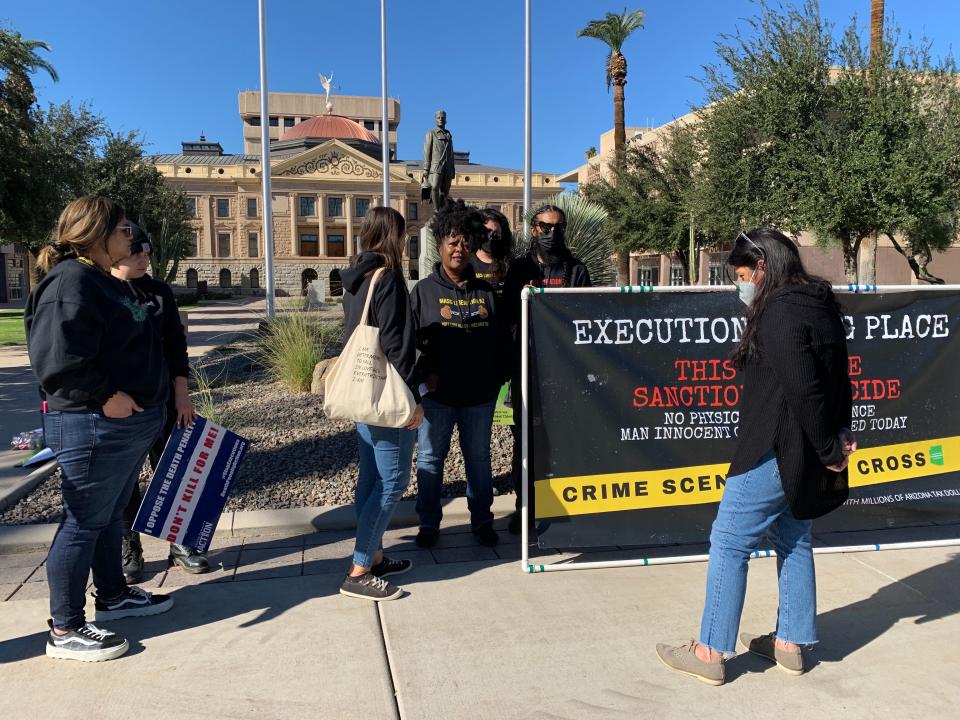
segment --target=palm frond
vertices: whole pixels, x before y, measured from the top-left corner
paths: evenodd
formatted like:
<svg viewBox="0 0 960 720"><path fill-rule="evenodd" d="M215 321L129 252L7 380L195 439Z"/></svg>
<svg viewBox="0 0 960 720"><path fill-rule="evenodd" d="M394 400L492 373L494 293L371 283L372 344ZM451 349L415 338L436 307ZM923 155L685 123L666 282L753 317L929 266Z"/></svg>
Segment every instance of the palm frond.
<svg viewBox="0 0 960 720"><path fill-rule="evenodd" d="M636 30L642 28L645 15L644 10L637 10L630 12L625 8L622 14L608 13L603 20L594 20L589 23L577 33L577 37L584 37L596 39L607 45L609 50L606 57L605 70L606 87L609 92L613 78L610 72L610 61L615 53L620 53L627 38Z"/></svg>

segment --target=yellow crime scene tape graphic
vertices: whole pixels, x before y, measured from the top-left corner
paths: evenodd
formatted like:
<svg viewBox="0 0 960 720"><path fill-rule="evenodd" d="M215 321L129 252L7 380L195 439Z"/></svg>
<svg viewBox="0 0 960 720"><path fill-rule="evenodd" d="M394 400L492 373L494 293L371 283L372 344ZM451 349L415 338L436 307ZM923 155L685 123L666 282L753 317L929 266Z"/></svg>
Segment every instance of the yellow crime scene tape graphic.
<svg viewBox="0 0 960 720"><path fill-rule="evenodd" d="M633 472L567 477L535 481L536 516L544 518L712 503L721 500L729 463L716 464ZM960 471L960 436L865 448L853 454L849 464L849 484L851 488L938 475Z"/></svg>

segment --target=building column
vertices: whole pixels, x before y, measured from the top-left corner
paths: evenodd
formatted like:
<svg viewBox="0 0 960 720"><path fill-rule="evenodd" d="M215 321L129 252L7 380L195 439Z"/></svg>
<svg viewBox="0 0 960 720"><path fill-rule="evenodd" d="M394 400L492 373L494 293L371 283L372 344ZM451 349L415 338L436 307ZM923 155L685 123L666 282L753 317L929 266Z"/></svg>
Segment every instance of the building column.
<svg viewBox="0 0 960 720"><path fill-rule="evenodd" d="M215 257L215 238L214 225L215 201L213 197L209 195L205 195L206 202L204 204L206 211L203 226L203 233L207 239L207 251L205 255L208 259ZM198 256L204 257L203 251L198 251Z"/></svg>
<svg viewBox="0 0 960 720"><path fill-rule="evenodd" d="M671 281L670 272L672 263L670 255L666 254L660 254L660 284L666 286L670 285Z"/></svg>
<svg viewBox="0 0 960 720"><path fill-rule="evenodd" d="M345 254L347 258L352 257L355 253L353 234L353 224L354 196L351 194L346 194L344 200L344 211L346 227L345 236Z"/></svg>
<svg viewBox="0 0 960 720"><path fill-rule="evenodd" d="M326 232L326 219L325 215L326 207L326 195L318 192L316 201L317 205L318 227L318 252L320 257L327 257L328 251Z"/></svg>
<svg viewBox="0 0 960 720"><path fill-rule="evenodd" d="M298 233L299 209L299 196L295 191L288 194L290 199L291 237L291 251L290 255L294 257L299 256Z"/></svg>

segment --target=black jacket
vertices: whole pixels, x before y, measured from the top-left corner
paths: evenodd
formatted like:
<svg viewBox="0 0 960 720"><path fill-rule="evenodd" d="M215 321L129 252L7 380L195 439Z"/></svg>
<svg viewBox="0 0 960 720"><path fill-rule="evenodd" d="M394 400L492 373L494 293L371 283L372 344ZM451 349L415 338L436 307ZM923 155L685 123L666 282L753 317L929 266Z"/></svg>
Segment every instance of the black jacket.
<svg viewBox="0 0 960 720"><path fill-rule="evenodd" d="M809 519L824 515L842 504L848 496L847 472L833 473L825 467L840 462L844 456L836 433L850 426L852 401L844 325L829 301L826 288L818 285L795 285L783 288L774 295L759 319L758 334L759 357L743 368L743 399L740 412L739 441L729 472L730 476L748 472L767 451L775 450L784 491L796 518Z"/></svg>
<svg viewBox="0 0 960 720"><path fill-rule="evenodd" d="M168 395L170 379L160 333L145 310L141 308L127 284L75 259L59 262L40 282L31 293L25 308L25 323L31 364L51 409L70 411L97 410L117 391L124 391L143 407L165 404Z"/></svg>
<svg viewBox="0 0 960 720"><path fill-rule="evenodd" d="M489 283L495 291L498 303L502 303L505 284L505 273L501 273L498 262L488 263L481 260L473 253L470 257L470 263L478 280L483 280Z"/></svg>
<svg viewBox="0 0 960 720"><path fill-rule="evenodd" d="M586 265L567 251L566 257L546 264L540 262L536 253L536 249L532 248L526 256L514 260L510 265L505 281L504 294L506 298L508 319L511 326L520 324L520 295L524 286L529 285L536 287L555 288L589 287L592 285Z"/></svg>
<svg viewBox="0 0 960 720"><path fill-rule="evenodd" d="M417 341L421 354L419 363L421 376L425 379L431 375L437 376L437 388L427 396L436 402L455 407L478 405L495 399L509 374L510 351L509 330L499 315L495 291L490 284L475 277L472 272L462 287L450 279L438 261L431 275L418 282L411 294L411 305L417 332Z"/></svg>
<svg viewBox="0 0 960 720"><path fill-rule="evenodd" d="M179 313L173 292L168 284L147 275L127 282L138 300L138 304L148 312L161 335L166 360L171 380L181 376L189 378L190 372L186 334Z"/></svg>
<svg viewBox="0 0 960 720"><path fill-rule="evenodd" d="M383 272L375 287L368 323L379 328L380 345L386 357L398 372L413 393L418 404L421 400L418 390L419 378L416 368L416 337L405 280L400 269ZM364 252L357 256L350 268L343 270L341 277L344 290L343 302L344 312L344 344L361 321L361 317L373 271L384 264L382 255L375 253Z"/></svg>

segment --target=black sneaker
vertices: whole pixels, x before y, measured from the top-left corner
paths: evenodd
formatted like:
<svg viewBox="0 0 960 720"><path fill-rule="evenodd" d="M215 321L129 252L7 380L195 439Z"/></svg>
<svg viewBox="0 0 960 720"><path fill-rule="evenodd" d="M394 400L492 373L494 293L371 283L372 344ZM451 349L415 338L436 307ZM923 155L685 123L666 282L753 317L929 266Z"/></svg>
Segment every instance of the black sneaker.
<svg viewBox="0 0 960 720"><path fill-rule="evenodd" d="M122 545L122 553L123 573L127 584L130 585L141 582L143 578L144 562L142 548L138 533L131 532L123 534Z"/></svg>
<svg viewBox="0 0 960 720"><path fill-rule="evenodd" d="M339 593L352 597L376 601L385 601L397 599L403 594L402 588L396 586L381 578L377 577L370 572L356 577L347 576L340 587Z"/></svg>
<svg viewBox="0 0 960 720"><path fill-rule="evenodd" d="M58 635L53 632L52 620L47 622L50 628L46 645L46 656L53 658L78 660L84 662L98 662L114 659L123 655L128 651L129 645L126 639L112 632L100 628L88 622L80 628L68 630L65 635Z"/></svg>
<svg viewBox="0 0 960 720"><path fill-rule="evenodd" d="M413 565L412 560L406 559L399 560L391 559L384 555L382 561L371 568L370 573L375 576L380 578L392 575L402 574L412 569Z"/></svg>
<svg viewBox="0 0 960 720"><path fill-rule="evenodd" d="M193 574L201 574L209 572L211 569L207 558L204 554L193 548L182 545L171 543L168 561L171 566L175 565L180 567L186 572Z"/></svg>
<svg viewBox="0 0 960 720"><path fill-rule="evenodd" d="M421 527L415 539L415 542L418 547L425 548L431 548L435 546L437 542L439 534L439 529L428 527Z"/></svg>
<svg viewBox="0 0 960 720"><path fill-rule="evenodd" d="M477 529L474 533L480 546L493 547L497 545L499 541L498 533L495 531L492 525L488 523Z"/></svg>
<svg viewBox="0 0 960 720"><path fill-rule="evenodd" d="M521 514L518 510L511 515L508 526L508 532L512 535L520 535L522 528L522 518ZM528 524L529 533L533 534L537 529L537 525L535 520L531 520Z"/></svg>
<svg viewBox="0 0 960 720"><path fill-rule="evenodd" d="M128 587L122 595L112 600L106 600L96 597L95 606L95 614L96 620L110 620L128 617L157 615L168 611L174 604L172 597L159 594L152 594L137 587Z"/></svg>

